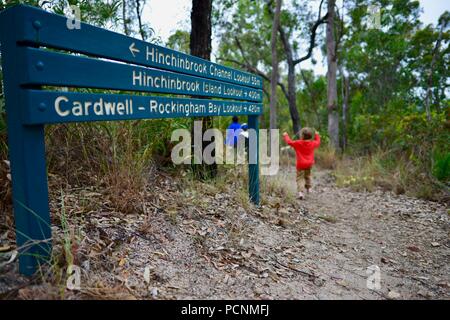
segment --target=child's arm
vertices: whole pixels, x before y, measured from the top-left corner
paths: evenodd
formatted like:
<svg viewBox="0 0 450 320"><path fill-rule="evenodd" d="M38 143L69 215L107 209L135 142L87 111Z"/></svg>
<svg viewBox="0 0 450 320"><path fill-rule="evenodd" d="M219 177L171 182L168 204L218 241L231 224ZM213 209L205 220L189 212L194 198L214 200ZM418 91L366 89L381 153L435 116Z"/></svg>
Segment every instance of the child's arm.
<svg viewBox="0 0 450 320"><path fill-rule="evenodd" d="M320 146L320 141L321 143L319 132L316 131L315 136L314 143L314 147L316 147L316 148Z"/></svg>
<svg viewBox="0 0 450 320"><path fill-rule="evenodd" d="M295 141L291 140L287 132L284 132L283 135L284 140L288 145L293 146L295 143Z"/></svg>

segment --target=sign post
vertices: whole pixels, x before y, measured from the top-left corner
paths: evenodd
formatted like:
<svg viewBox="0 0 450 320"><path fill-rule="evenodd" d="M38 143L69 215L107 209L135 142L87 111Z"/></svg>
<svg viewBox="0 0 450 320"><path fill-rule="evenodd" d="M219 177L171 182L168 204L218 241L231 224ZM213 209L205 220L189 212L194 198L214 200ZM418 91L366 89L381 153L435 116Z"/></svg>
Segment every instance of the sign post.
<svg viewBox="0 0 450 320"><path fill-rule="evenodd" d="M8 143L12 182L13 199L20 272L25 275L32 275L42 263L48 261L51 255L51 232L45 152L44 125L58 123L208 116L248 115L249 129L254 129L258 140L258 117L262 112L262 79L258 76L223 66L195 57L83 23L76 29L67 29L65 17L49 13L34 7L19 5L3 11L0 15L0 38L8 130ZM252 203L259 204L259 188L258 143L249 149L249 196ZM137 94L120 94L90 93L76 88L90 88L127 91ZM177 96L142 95L141 92L173 94ZM183 97L179 95L206 97L202 99ZM57 87L52 91L44 90L46 86ZM66 53L56 52L52 49L63 49ZM69 87L69 91L58 88Z"/></svg>
<svg viewBox="0 0 450 320"><path fill-rule="evenodd" d="M248 118L248 128L254 130L255 134L254 138L256 142L253 146L249 148L249 163L248 167L249 183L249 194L250 200L254 203L258 205L260 200L259 197L259 133L258 116L250 115Z"/></svg>
<svg viewBox="0 0 450 320"><path fill-rule="evenodd" d="M23 47L17 45L16 32L1 32L0 37L2 52L2 66L4 77L4 90L6 98L8 145L12 182L13 203L16 229L16 241L19 253L19 272L26 275L33 275L38 265L49 260L51 249L51 236L49 208L44 137L44 124L30 125L23 125L22 116L26 106L23 99L26 90L20 87L20 73L25 67L18 58L22 52ZM6 31L15 26L15 15L4 15L0 21L0 30Z"/></svg>

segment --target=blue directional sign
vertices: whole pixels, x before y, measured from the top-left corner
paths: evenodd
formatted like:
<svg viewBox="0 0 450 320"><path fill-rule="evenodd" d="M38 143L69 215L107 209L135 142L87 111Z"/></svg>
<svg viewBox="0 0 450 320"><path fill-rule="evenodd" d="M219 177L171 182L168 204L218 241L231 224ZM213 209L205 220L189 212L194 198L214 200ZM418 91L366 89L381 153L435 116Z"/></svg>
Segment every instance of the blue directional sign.
<svg viewBox="0 0 450 320"><path fill-rule="evenodd" d="M51 228L46 167L44 129L45 124L61 123L206 116L248 115L248 127L258 132L258 117L262 112L262 80L259 76L213 63L202 59L83 23L80 29L67 29L65 17L49 13L34 7L19 5L0 12L0 35L1 55L7 118L8 146L12 180L12 191L16 230L16 240L19 253L19 269L22 274L32 275L41 264L48 262L51 255ZM255 204L259 203L258 141L249 156L257 162L249 165L249 197ZM154 94L171 94L165 96Z"/></svg>
<svg viewBox="0 0 450 320"><path fill-rule="evenodd" d="M84 87L153 92L164 93L183 94L207 97L215 97L255 101L262 101L262 91L254 88L187 75L119 63L52 52L30 48L23 48L26 64L32 67L23 70L24 74L21 84Z"/></svg>
<svg viewBox="0 0 450 320"><path fill-rule="evenodd" d="M20 13L19 19L24 22L22 30L18 36L17 40L35 45L61 49L93 55L110 59L193 75L258 88L262 88L262 78L256 75L219 65L206 60L169 49L86 24L81 22L80 29L70 29L66 27L67 17L51 14L40 9L31 7Z"/></svg>
<svg viewBox="0 0 450 320"><path fill-rule="evenodd" d="M39 90L28 90L24 97L24 103L27 107L23 114L23 123L28 124L41 124L75 122L125 120L161 118L170 118L202 116L260 115L262 108L262 104L257 103L222 100L194 99L170 97L117 94L94 94L70 92L51 92Z"/></svg>

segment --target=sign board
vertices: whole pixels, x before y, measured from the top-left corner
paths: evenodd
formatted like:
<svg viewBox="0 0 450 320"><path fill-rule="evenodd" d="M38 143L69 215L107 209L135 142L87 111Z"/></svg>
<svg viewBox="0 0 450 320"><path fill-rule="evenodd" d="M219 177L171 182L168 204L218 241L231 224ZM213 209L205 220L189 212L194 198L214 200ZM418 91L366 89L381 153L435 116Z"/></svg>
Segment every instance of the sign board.
<svg viewBox="0 0 450 320"><path fill-rule="evenodd" d="M6 105L9 155L11 168L13 199L20 272L26 275L32 275L39 265L48 261L51 254L51 232L45 152L44 129L45 124L80 122L208 116L222 116L247 115L249 127L258 131L258 117L262 112L262 79L258 76L207 61L202 59L83 23L79 29L67 29L66 17L49 13L34 7L19 5L0 12L0 38ZM256 153L250 156L257 160L255 164L249 164L249 196L254 203L259 204L259 183L258 148L254 148ZM89 93L83 88L92 89L108 90L108 93ZM127 94L110 94L111 90L125 90ZM69 91L60 89L70 87Z"/></svg>

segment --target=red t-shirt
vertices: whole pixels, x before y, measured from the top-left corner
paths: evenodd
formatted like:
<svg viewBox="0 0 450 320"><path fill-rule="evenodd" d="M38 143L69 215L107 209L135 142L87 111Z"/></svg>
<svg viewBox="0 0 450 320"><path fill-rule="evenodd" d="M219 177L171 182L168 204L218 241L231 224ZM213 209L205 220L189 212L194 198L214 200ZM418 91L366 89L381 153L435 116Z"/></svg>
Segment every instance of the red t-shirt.
<svg viewBox="0 0 450 320"><path fill-rule="evenodd" d="M320 144L320 137L316 132L314 140L291 140L287 134L284 137L285 142L292 147L295 151L297 160L296 167L298 170L307 169L311 168L314 163L314 151Z"/></svg>

